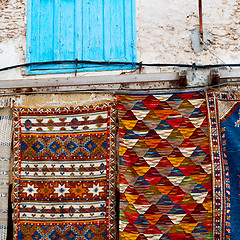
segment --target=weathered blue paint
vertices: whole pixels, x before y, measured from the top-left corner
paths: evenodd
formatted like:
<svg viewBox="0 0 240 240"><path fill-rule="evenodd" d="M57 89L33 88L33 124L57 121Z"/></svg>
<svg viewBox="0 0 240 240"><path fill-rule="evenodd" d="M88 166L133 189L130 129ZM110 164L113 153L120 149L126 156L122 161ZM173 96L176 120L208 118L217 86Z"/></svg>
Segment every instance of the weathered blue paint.
<svg viewBox="0 0 240 240"><path fill-rule="evenodd" d="M73 60L77 58L81 60L129 62L136 62L136 11L135 0L28 0L27 44L27 62L36 62L58 60ZM65 73L75 72L75 68L74 64L63 64L59 65L47 64L49 65L31 66L27 68L27 74ZM90 65L78 64L78 71L98 71L107 70L130 69L135 66L110 66Z"/></svg>

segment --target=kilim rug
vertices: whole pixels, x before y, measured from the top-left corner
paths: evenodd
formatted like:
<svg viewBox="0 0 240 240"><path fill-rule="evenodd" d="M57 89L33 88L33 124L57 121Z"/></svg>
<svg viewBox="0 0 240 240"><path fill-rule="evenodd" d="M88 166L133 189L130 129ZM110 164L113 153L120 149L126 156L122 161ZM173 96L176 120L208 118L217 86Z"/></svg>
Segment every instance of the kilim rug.
<svg viewBox="0 0 240 240"><path fill-rule="evenodd" d="M116 159L115 155L116 113L116 103L109 102L102 104L80 106L76 107L30 108L19 107L14 109L14 196L14 219L15 239L27 240L32 239L51 240L55 239L64 240L91 240L116 239L115 218L115 193Z"/></svg>
<svg viewBox="0 0 240 240"><path fill-rule="evenodd" d="M7 108L3 108L5 109L0 109L0 239L3 240L7 239L8 209L8 191L9 182L10 160L11 151L12 135L12 113L11 109Z"/></svg>
<svg viewBox="0 0 240 240"><path fill-rule="evenodd" d="M210 128L213 169L213 177L214 199L213 211L214 215L214 233L215 239L240 239L240 217L239 213L240 205L240 129L240 95L238 94L223 92L208 92L208 104Z"/></svg>
<svg viewBox="0 0 240 240"><path fill-rule="evenodd" d="M117 94L118 103L120 144L119 176L120 182L120 239L130 240L157 239L212 239L212 198L211 175L211 162L209 148L207 113L205 94L201 92L190 92L188 93L150 94Z"/></svg>

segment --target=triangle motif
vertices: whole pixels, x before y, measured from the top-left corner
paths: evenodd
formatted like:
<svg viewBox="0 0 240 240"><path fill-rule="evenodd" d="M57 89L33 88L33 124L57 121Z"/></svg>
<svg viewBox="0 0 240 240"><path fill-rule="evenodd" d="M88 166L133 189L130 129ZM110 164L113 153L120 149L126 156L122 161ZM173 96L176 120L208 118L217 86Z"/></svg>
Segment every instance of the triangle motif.
<svg viewBox="0 0 240 240"><path fill-rule="evenodd" d="M152 95L148 95L147 97L142 100L143 104L150 110L154 110L159 103L160 101Z"/></svg>
<svg viewBox="0 0 240 240"><path fill-rule="evenodd" d="M157 151L155 149L149 148L148 152L142 157L146 160L145 161L150 165L148 166L155 167L161 160L161 158Z"/></svg>

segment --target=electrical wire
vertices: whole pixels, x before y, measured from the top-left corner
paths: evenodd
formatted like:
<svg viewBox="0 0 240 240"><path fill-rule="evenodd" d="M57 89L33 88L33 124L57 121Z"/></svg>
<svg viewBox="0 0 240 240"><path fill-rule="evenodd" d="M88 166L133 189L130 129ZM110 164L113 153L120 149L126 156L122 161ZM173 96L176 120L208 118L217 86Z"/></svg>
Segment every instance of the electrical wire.
<svg viewBox="0 0 240 240"><path fill-rule="evenodd" d="M194 63L192 64L171 64L153 63L133 62L124 62L96 61L89 61L74 59L76 60L69 60L55 61L37 62L27 63L9 66L7 67L0 68L0 72L10 70L16 68L23 67L27 67L37 65L58 64L70 63L76 65L77 69L78 67L79 69L78 64L97 65L105 65L103 66L118 65L123 66L123 65L127 66L131 66L134 68L138 66L140 69L144 66L149 67L170 67L191 68L196 69L211 68L232 67L240 67L240 63L238 64L229 64L225 63L221 64L217 64L199 65ZM83 68L85 67L80 67Z"/></svg>
<svg viewBox="0 0 240 240"><path fill-rule="evenodd" d="M20 64L2 68L1 67L0 72L20 67L26 67L34 65L38 65L57 64L67 63L78 64L87 64L110 65L129 65L135 67L134 70L136 70L135 68L139 69L139 74L141 71L143 66L156 67L173 67L192 68L193 70L198 69L210 68L231 67L240 67L240 64L225 64L227 63L220 64L198 65L194 63L192 64L168 64L152 63L134 62L136 63L128 62L112 62L90 61L85 61L76 59L74 60L53 61L43 62L37 62ZM183 88L179 87L162 88L132 89L125 89L127 88L119 89L94 89L88 90L90 89L66 90L40 91L33 91L29 92L25 91L21 92L0 92L0 95L11 95L13 96L25 94L29 95L32 94L42 94L49 93L47 94L56 93L67 93L72 92L70 93L79 92L110 92L135 91L133 92L142 91L156 91L179 90L183 90L201 88L213 88L228 84L228 82L219 84L213 86L208 84L199 86L187 86ZM240 82L240 81L233 81L236 83Z"/></svg>

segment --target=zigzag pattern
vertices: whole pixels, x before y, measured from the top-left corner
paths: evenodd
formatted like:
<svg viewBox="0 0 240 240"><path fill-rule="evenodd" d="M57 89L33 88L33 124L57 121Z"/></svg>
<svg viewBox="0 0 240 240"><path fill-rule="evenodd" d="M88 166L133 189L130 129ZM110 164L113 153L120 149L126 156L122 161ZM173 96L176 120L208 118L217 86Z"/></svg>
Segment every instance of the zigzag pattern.
<svg viewBox="0 0 240 240"><path fill-rule="evenodd" d="M36 139L36 136L23 135L21 139L21 154L23 159L30 159L39 158L37 159L46 158L50 158L54 159L59 158L74 158L72 157L85 158L106 157L107 153L107 139L106 132L101 133L82 135L73 134L75 135L64 135L60 136L48 135L39 135Z"/></svg>
<svg viewBox="0 0 240 240"><path fill-rule="evenodd" d="M34 224L30 225L22 224L20 225L19 238L20 239L25 239L23 238L32 239L47 239L51 240L62 239L73 240L80 239L77 237L81 236L81 240L104 239L107 234L107 230L105 225L103 224L75 225L69 226L71 225L58 224L57 226L51 225L38 225Z"/></svg>

